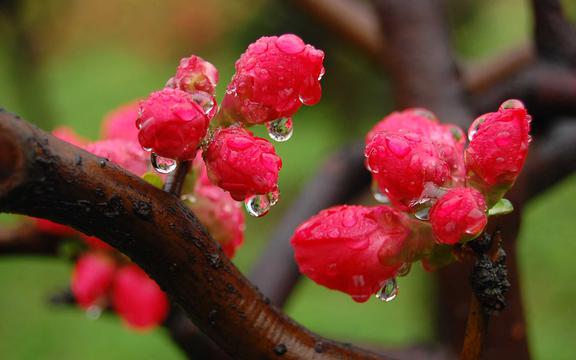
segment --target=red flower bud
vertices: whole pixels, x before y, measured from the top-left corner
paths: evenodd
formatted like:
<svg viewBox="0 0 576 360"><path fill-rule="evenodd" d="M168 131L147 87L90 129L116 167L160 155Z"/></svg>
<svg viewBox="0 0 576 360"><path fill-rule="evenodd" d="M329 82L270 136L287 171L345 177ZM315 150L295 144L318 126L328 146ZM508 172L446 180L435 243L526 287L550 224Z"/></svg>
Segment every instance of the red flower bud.
<svg viewBox="0 0 576 360"><path fill-rule="evenodd" d="M84 234L80 234L80 237L88 247L94 250L116 251L115 250L115 249L107 243L94 236L89 236Z"/></svg>
<svg viewBox="0 0 576 360"><path fill-rule="evenodd" d="M137 142L138 131L135 125L135 122L138 117L138 101L133 101L133 102L123 105L114 110L106 115L104 118L102 126L102 138L108 140L114 139L135 142Z"/></svg>
<svg viewBox="0 0 576 360"><path fill-rule="evenodd" d="M139 115L136 123L139 128L138 138L142 147L148 149L162 157L178 160L192 160L202 139L206 134L209 123L209 119L200 105L195 102L192 95L177 89L166 88L160 91L152 93L148 98L140 102Z"/></svg>
<svg viewBox="0 0 576 360"><path fill-rule="evenodd" d="M71 128L64 126L60 126L52 131L52 135L59 139L81 148L82 148L89 141L79 135Z"/></svg>
<svg viewBox="0 0 576 360"><path fill-rule="evenodd" d="M372 173L380 188L395 205L403 209L415 208L424 199L436 196L436 188L448 184L451 179L451 167L439 154L439 148L426 137L415 133L401 133L381 132L374 137L367 146L365 152L367 166Z"/></svg>
<svg viewBox="0 0 576 360"><path fill-rule="evenodd" d="M80 257L76 263L72 277L72 292L78 304L83 308L87 308L105 299L112 284L116 270L116 266L112 260L104 256L89 253Z"/></svg>
<svg viewBox="0 0 576 360"><path fill-rule="evenodd" d="M360 206L348 206L344 205L330 208L322 211L299 226L291 240L295 253L295 257L301 272L320 285L347 293L357 302L367 301L370 296L378 291L390 277L394 277L399 266L383 266L378 259L378 250L388 243L399 244L403 242L409 231L403 222L405 215L389 207L383 206L371 208Z"/></svg>
<svg viewBox="0 0 576 360"><path fill-rule="evenodd" d="M251 44L245 52L236 63L236 72L228 87L222 105L223 109L232 120L252 124L262 124L279 118L290 117L295 114L302 104L309 105L315 104L320 100L321 92L320 79L324 73L323 61L324 53L305 43L297 36L292 34L286 34L279 37L263 37Z"/></svg>
<svg viewBox="0 0 576 360"><path fill-rule="evenodd" d="M57 223L44 219L39 218L35 218L36 227L38 231L48 234L61 237L67 237L74 236L77 232L72 228L68 226Z"/></svg>
<svg viewBox="0 0 576 360"><path fill-rule="evenodd" d="M166 318L169 308L169 303L166 295L160 288L142 269L135 265L127 265L120 269L117 274L114 284L113 291L113 304L116 311L128 326L138 329L143 330L149 329L158 325Z"/></svg>
<svg viewBox="0 0 576 360"><path fill-rule="evenodd" d="M430 222L432 226L433 233L437 241L442 244L452 245L459 242L472 239L479 235L484 229L487 223L487 207L486 202L482 194L473 188L454 188L449 191L434 204L430 211Z"/></svg>
<svg viewBox="0 0 576 360"><path fill-rule="evenodd" d="M258 195L270 193L277 188L278 174L282 164L280 157L276 154L274 148L267 140L256 137L249 131L239 127L230 127L218 130L211 143L203 154L209 177L212 182L230 193L233 199L240 201L251 195Z"/></svg>
<svg viewBox="0 0 576 360"><path fill-rule="evenodd" d="M529 142L530 118L526 110L518 100L509 100L503 104L497 112L485 114L476 119L469 129L470 144L465 153L466 169L471 183L482 191L489 197L491 205L497 201L509 187L511 187L522 168L527 155ZM512 107L507 106L512 103Z"/></svg>
<svg viewBox="0 0 576 360"><path fill-rule="evenodd" d="M218 82L218 72L215 66L201 58L192 54L190 57L184 58L181 59L175 75L169 82L168 86L172 87L191 93L199 91L214 95L215 88Z"/></svg>

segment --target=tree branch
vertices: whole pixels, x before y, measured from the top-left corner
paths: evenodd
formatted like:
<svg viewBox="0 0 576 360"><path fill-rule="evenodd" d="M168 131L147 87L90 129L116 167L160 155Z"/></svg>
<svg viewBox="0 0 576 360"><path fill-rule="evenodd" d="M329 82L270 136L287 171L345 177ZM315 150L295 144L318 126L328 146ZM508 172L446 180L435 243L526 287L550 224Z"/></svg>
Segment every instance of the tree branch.
<svg viewBox="0 0 576 360"><path fill-rule="evenodd" d="M51 136L10 114L2 111L0 118L0 210L45 218L74 227L85 233L97 236L128 256L148 273L174 301L182 307L198 327L219 345L222 349L235 358L315 358L322 359L363 357L369 359L382 358L377 355L325 339L306 330L268 303L262 295L248 282L222 252L217 243L212 240L189 209L178 199L150 185L110 163Z"/></svg>
<svg viewBox="0 0 576 360"><path fill-rule="evenodd" d="M531 0L534 20L534 37L535 43L539 56L547 60L569 64L574 67L576 66L576 27L568 21L563 11L560 0Z"/></svg>

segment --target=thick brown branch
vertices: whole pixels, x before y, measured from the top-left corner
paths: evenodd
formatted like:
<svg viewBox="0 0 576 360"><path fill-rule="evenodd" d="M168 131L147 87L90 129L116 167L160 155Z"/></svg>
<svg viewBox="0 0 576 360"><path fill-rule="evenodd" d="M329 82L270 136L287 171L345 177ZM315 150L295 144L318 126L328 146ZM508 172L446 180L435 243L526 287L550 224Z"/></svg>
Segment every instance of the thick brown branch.
<svg viewBox="0 0 576 360"><path fill-rule="evenodd" d="M97 236L123 252L144 269L191 318L197 326L225 351L235 358L274 358L280 356L288 359L303 358L317 359L356 358L378 359L377 355L322 338L304 329L268 303L264 297L246 280L210 238L195 217L179 199L159 190L112 164L53 137L4 111L0 115L0 196L0 210L46 218Z"/></svg>

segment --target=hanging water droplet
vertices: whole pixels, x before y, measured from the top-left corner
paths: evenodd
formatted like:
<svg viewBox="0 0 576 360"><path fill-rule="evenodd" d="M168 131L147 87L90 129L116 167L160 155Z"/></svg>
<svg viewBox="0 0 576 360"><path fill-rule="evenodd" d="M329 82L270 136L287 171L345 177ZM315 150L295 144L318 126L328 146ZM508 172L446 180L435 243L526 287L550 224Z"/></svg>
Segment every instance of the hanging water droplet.
<svg viewBox="0 0 576 360"><path fill-rule="evenodd" d="M190 193L189 194L185 194L181 195L181 200L187 202L194 204L197 200L197 198L193 195L195 194Z"/></svg>
<svg viewBox="0 0 576 360"><path fill-rule="evenodd" d="M270 138L278 142L282 142L286 141L290 139L293 133L293 123L291 117L285 118L280 118L267 123L266 124Z"/></svg>
<svg viewBox="0 0 576 360"><path fill-rule="evenodd" d="M87 308L85 313L87 318L91 320L96 320L100 317L102 313L102 309L100 306L96 305L91 305L91 306Z"/></svg>
<svg viewBox="0 0 576 360"><path fill-rule="evenodd" d="M429 219L429 217L430 207L423 207L415 212L414 214L417 219L424 221L428 221Z"/></svg>
<svg viewBox="0 0 576 360"><path fill-rule="evenodd" d="M192 98L203 110L206 115L210 117L214 116L215 108L215 100L213 96L205 92L201 91L197 91L191 94Z"/></svg>
<svg viewBox="0 0 576 360"><path fill-rule="evenodd" d="M386 194L382 191L376 181L373 181L371 187L372 193L375 200L381 203L386 204L391 204L390 200Z"/></svg>
<svg viewBox="0 0 576 360"><path fill-rule="evenodd" d="M402 277L408 275L411 269L411 263L403 263L397 272L397 276Z"/></svg>
<svg viewBox="0 0 576 360"><path fill-rule="evenodd" d="M152 148L146 147L142 147L143 150L147 152L151 152L152 150Z"/></svg>
<svg viewBox="0 0 576 360"><path fill-rule="evenodd" d="M153 152L151 155L151 162L154 169L158 172L162 174L166 174L170 173L176 169L177 167L177 163L175 160L162 157Z"/></svg>
<svg viewBox="0 0 576 360"><path fill-rule="evenodd" d="M511 109L521 109L525 108L525 107L522 101L515 99L511 99L507 100L500 105L500 110Z"/></svg>
<svg viewBox="0 0 576 360"><path fill-rule="evenodd" d="M250 197L245 200L245 207L250 216L259 217L266 215L270 209L271 205L269 198L267 194L263 195L254 195Z"/></svg>
<svg viewBox="0 0 576 360"><path fill-rule="evenodd" d="M386 280L386 281L382 288L377 292L376 297L377 298L382 301L389 302L393 300L397 297L399 289L395 278L393 278Z"/></svg>
<svg viewBox="0 0 576 360"><path fill-rule="evenodd" d="M271 207L276 205L280 199L280 191L277 189L267 194L268 199Z"/></svg>

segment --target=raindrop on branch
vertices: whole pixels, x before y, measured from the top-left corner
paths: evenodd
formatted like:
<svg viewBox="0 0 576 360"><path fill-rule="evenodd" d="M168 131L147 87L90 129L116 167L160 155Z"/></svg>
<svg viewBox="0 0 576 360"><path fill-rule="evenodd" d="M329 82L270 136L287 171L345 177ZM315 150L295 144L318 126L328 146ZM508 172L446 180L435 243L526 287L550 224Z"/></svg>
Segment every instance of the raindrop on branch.
<svg viewBox="0 0 576 360"><path fill-rule="evenodd" d="M151 163L154 169L158 172L162 174L168 174L174 171L177 167L177 161L172 159L165 158L160 156L155 153L151 153Z"/></svg>

